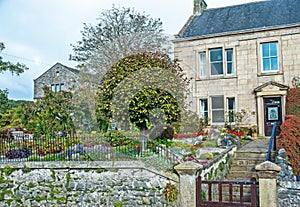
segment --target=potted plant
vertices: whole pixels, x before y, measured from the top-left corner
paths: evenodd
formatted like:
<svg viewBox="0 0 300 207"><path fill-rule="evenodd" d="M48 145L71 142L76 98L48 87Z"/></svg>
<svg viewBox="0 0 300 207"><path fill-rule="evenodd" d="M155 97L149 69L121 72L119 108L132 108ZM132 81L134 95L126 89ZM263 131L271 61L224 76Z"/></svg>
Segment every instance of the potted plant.
<svg viewBox="0 0 300 207"><path fill-rule="evenodd" d="M257 137L258 136L257 131L258 133L257 126L258 125L253 125L251 128L252 133L252 137Z"/></svg>

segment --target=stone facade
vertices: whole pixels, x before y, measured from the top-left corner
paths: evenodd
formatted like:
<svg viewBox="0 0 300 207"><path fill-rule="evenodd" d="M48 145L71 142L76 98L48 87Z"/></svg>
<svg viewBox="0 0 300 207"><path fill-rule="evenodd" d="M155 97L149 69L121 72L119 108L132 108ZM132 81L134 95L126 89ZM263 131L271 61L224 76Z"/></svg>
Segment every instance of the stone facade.
<svg viewBox="0 0 300 207"><path fill-rule="evenodd" d="M292 79L300 75L300 56L298 51L300 47L300 24L293 24L267 28L247 29L240 31L206 35L195 37L178 37L174 42L174 48L175 58L179 59L180 63L188 77L192 79L190 86L192 92L188 100L192 102L190 109L200 115L201 113L200 99L208 99L208 117L211 118L212 110L212 104L209 99L213 96L224 96L224 110L228 109L228 105L227 98L235 98L235 111L239 111L243 109L256 112L256 116L249 118L245 124L250 125L258 125L259 134L265 135L264 123L265 124L263 100L266 97L279 97L282 103L282 119L284 119L285 111L285 98L288 87L292 87ZM222 48L224 57L226 57L226 50L229 49L233 51L232 64L233 62L233 73L228 75L225 71L223 75L210 75L210 62L209 51L215 48ZM262 72L262 54L261 43L277 42L278 46L278 60L279 70L272 72ZM200 73L201 61L199 57L201 52L206 52L206 67L207 73L204 78ZM254 90L265 84L264 93ZM227 63L223 57L223 66ZM210 124L215 124L211 119ZM184 30L188 27L187 25L182 29Z"/></svg>
<svg viewBox="0 0 300 207"><path fill-rule="evenodd" d="M57 92L63 90L72 90L72 89L77 83L79 72L80 71L63 65L59 63L57 63L49 69L36 79L34 81L34 98L35 100L43 97L44 95L43 87L46 86L50 87L53 91Z"/></svg>

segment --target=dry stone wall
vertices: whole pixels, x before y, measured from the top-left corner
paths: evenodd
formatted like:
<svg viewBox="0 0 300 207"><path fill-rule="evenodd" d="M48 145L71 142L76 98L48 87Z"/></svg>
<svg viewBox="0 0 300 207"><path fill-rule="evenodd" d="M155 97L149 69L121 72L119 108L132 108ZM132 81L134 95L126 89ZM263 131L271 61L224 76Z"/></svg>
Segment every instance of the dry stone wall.
<svg viewBox="0 0 300 207"><path fill-rule="evenodd" d="M67 163L24 163L0 164L1 174L0 181L0 207L13 206L52 206L76 206L93 207L97 206L102 207L126 207L155 206L159 207L168 206L178 206L175 201L171 203L166 201L163 191L167 183L177 185L177 177L169 177L143 167L143 163L139 162L129 162L107 163L103 162L91 163L79 163L75 162Z"/></svg>

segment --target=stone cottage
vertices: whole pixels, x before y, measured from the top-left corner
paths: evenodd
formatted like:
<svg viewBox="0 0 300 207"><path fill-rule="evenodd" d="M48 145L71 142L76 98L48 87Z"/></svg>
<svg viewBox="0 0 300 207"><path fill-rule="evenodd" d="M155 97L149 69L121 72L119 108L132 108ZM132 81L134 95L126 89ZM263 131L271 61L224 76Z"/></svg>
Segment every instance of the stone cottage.
<svg viewBox="0 0 300 207"><path fill-rule="evenodd" d="M208 9L204 0L194 0L194 13L185 24L174 41L174 50L175 56L180 62L188 77L192 78L190 87L192 92L189 98L192 103L190 110L197 112L201 117L208 118L210 125L223 125L227 121L235 123L234 117L230 117L230 114L243 110L256 112L255 116L251 116L243 122L249 126L258 125L259 134L267 136L271 134L272 126L276 120L278 128L284 119L286 94L294 78L300 76L300 0L278 0L262 1L220 8Z"/></svg>
<svg viewBox="0 0 300 207"><path fill-rule="evenodd" d="M46 86L51 87L51 91L57 92L65 90L71 90L76 86L79 74L79 70L71 68L61 64L62 63L56 63L56 64L46 71L40 76L34 80L34 100L36 100L43 97L44 95L43 87Z"/></svg>

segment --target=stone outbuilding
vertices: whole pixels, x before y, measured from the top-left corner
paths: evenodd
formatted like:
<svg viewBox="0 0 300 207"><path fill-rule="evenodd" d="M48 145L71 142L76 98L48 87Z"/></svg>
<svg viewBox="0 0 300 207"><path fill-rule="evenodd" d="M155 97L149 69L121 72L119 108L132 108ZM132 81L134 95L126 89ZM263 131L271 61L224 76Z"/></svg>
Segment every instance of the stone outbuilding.
<svg viewBox="0 0 300 207"><path fill-rule="evenodd" d="M46 71L44 73L34 80L34 100L36 100L43 97L44 95L43 87L46 86L50 87L53 92L66 91L72 91L72 90L76 85L78 81L79 74L79 70L65 66L60 63L56 63L56 64Z"/></svg>

